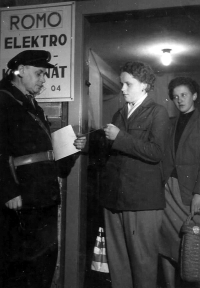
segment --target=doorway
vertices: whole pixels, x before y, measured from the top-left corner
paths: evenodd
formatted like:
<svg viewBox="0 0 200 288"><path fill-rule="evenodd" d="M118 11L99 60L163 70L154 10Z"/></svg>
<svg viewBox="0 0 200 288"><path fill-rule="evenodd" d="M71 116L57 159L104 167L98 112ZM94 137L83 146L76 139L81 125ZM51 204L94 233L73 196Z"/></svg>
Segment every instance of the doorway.
<svg viewBox="0 0 200 288"><path fill-rule="evenodd" d="M170 117L177 116L177 111L168 96L167 86L171 79L180 75L193 77L199 83L200 75L200 51L199 53L200 26L199 22L200 16L200 6L191 6L189 7L182 7L159 9L151 9L139 11L132 11L92 15L86 17L90 27L90 34L88 46L91 53L89 62L93 61L92 68L90 66L90 71L92 75L90 79L89 97L91 97L93 103L90 107L89 125L89 129L96 130L111 122L112 116L124 103L120 92L119 71L121 65L130 60L146 62L151 65L155 72L157 79L156 85L152 96L156 102L166 107ZM105 165L106 155L105 151L106 147L105 143L94 152L100 141L104 141L103 131L98 133L91 133L90 140L90 156L88 172L87 218L87 246L88 250L87 259L87 272L90 271L92 252L94 246L98 228L102 223L102 214L99 199L101 176L101 169ZM171 66L163 66L160 61L160 57L164 48L171 48L173 58ZM102 285L109 282L109 275L99 275L99 281L102 281ZM166 287L160 276L159 281L160 287ZM97 108L98 113L94 112ZM94 76L94 69L96 73Z"/></svg>

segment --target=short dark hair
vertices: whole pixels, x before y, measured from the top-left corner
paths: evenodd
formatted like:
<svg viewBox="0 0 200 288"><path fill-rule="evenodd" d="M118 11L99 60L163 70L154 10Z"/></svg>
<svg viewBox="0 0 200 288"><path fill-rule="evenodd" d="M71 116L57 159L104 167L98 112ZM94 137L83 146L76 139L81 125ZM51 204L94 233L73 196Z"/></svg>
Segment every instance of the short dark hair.
<svg viewBox="0 0 200 288"><path fill-rule="evenodd" d="M136 79L142 83L144 83L148 84L146 89L147 93L149 90L153 90L154 86L154 83L156 78L152 69L150 66L144 63L140 62L130 62L132 61L128 62L123 66L121 67L120 72L120 73L125 72L129 73L131 75Z"/></svg>
<svg viewBox="0 0 200 288"><path fill-rule="evenodd" d="M199 95L199 86L197 82L189 77L177 77L173 79L172 79L169 84L168 87L168 91L169 97L172 101L173 99L173 90L177 87L182 85L187 86L190 91L192 94L197 93L197 98Z"/></svg>

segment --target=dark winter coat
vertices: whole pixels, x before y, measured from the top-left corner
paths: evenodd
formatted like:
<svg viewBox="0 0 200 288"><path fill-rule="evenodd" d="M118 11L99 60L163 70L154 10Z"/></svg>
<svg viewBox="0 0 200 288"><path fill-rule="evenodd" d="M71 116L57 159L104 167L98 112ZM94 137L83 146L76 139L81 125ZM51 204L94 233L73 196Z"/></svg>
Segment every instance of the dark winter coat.
<svg viewBox="0 0 200 288"><path fill-rule="evenodd" d="M162 209L165 207L164 188L162 173L162 160L164 156L166 146L168 142L169 122L169 118L166 109L162 106L157 104L148 96L140 106L131 115L127 120L127 104L114 115L112 123L117 126L120 130L112 145L109 159L107 163L103 180L103 185L101 195L101 200L104 207L116 210L128 210L132 211L143 210Z"/></svg>
<svg viewBox="0 0 200 288"><path fill-rule="evenodd" d="M31 104L24 94L8 81L4 80L0 82L0 90L5 89L11 93L23 105L21 105L10 96L4 92L0 92L0 188L1 202L3 205L9 200L21 195L23 200L23 208L44 207L54 205L60 203L60 198L59 187L57 179L57 169L54 161L46 161L17 167L16 172L20 185L16 184L10 170L8 163L9 156L15 157L52 150L52 145L50 139L47 134L33 118L29 115L28 111L40 118L48 131L49 131L49 127L43 112L35 100L36 110Z"/></svg>

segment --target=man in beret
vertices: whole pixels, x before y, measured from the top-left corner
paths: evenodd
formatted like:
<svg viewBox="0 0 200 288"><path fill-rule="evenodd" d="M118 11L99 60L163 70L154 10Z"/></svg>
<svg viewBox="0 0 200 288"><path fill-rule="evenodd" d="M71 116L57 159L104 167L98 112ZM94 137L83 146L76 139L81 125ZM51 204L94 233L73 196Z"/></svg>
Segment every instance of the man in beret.
<svg viewBox="0 0 200 288"><path fill-rule="evenodd" d="M62 170L59 169L59 163L54 162L54 156L52 150L51 136L48 123L41 108L35 99L35 97L41 90L45 81L46 68L52 68L55 66L49 63L51 56L48 51L40 50L27 50L18 54L8 62L9 73L0 81L0 185L1 189L0 198L1 211L0 220L0 243L1 263L0 268L2 285L0 284L3 288L13 287L50 288L57 260L57 209L60 202L60 194L58 180L58 176L66 177L69 172L73 161L69 156L62 161ZM75 147L80 150L84 148L86 140L85 137L78 137L74 143Z"/></svg>

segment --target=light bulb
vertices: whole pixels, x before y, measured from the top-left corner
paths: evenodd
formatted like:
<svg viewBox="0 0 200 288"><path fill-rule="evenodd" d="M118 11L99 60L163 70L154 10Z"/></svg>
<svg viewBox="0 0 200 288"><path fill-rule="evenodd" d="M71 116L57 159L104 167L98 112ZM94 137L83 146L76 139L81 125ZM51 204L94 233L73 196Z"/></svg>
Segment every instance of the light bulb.
<svg viewBox="0 0 200 288"><path fill-rule="evenodd" d="M161 60L162 64L166 66L170 65L172 60L171 55L170 53L171 49L165 49L161 50L163 51L163 56L162 54Z"/></svg>

